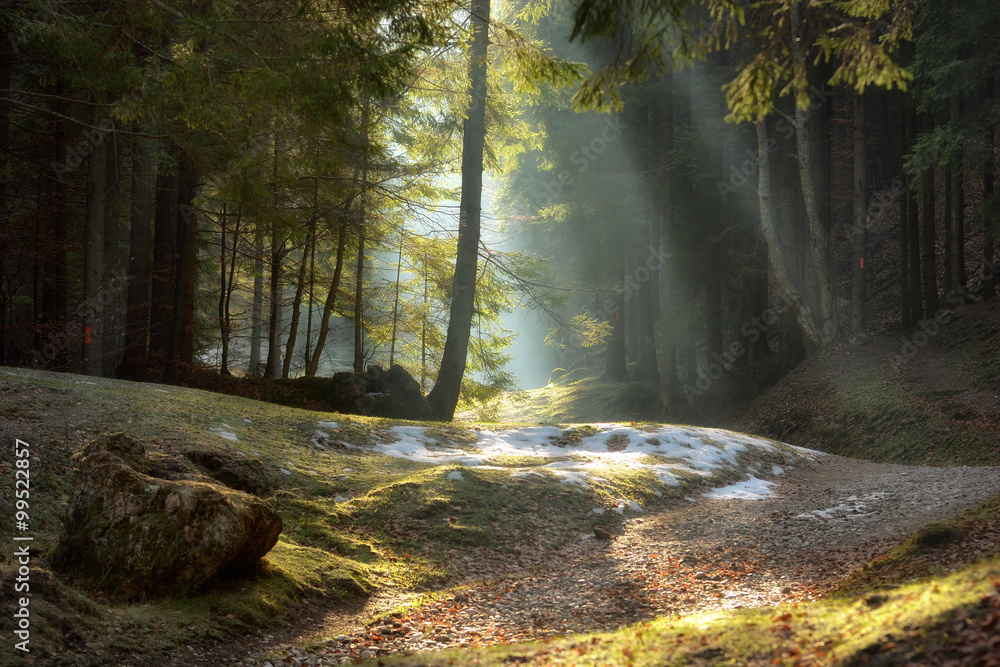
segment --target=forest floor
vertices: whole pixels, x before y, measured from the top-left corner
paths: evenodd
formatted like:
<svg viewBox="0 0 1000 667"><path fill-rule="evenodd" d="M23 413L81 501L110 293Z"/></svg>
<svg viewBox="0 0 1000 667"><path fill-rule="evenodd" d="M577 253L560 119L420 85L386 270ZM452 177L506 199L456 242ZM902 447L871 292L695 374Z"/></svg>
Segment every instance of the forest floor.
<svg viewBox="0 0 1000 667"><path fill-rule="evenodd" d="M282 638L284 645L263 654L243 644L185 656L187 664L217 664L228 659L245 664L348 664L362 658L403 653L397 664L486 664L517 662L551 664L559 653L549 644L523 646L510 652L456 656L453 651L434 659L423 653L457 646L464 648L612 631L653 620L818 601L869 562L886 556L892 549L930 522L944 520L1000 494L1000 468L935 468L877 464L822 454L783 474L774 489L777 495L760 498L688 498L627 521L606 540L575 541L548 554L543 564L528 569L512 567L508 575L458 588L432 602L372 618L361 632L347 629L344 609L331 612L335 623L318 631L313 625L299 626ZM956 544L943 543L909 561L910 568L922 560L922 574L945 573L955 566L998 553L1000 515L985 521L966 521ZM831 662L854 656L871 643L855 641L834 641L823 647ZM695 664L719 664L719 658L742 647L700 648L701 660L681 652L676 658ZM740 660L769 662L780 651L774 645L753 649ZM572 662L581 656L571 649L563 657ZM613 645L615 635L605 635L604 642Z"/></svg>
<svg viewBox="0 0 1000 667"><path fill-rule="evenodd" d="M413 424L317 412L184 388L0 368L0 436L25 439L32 445L33 654L13 663L3 645L0 664L67 665L318 665L343 663L656 665L673 664L995 664L1000 642L1000 472L999 463L1000 310L967 305L931 334L876 339L864 346L838 346L806 361L739 414L716 423L826 452L751 447L740 458L725 457L728 435L652 423L594 424L608 410L643 406L640 388L574 376L532 394L534 415L554 426ZM196 599L128 602L74 586L46 568L72 484L73 453L98 434L123 430L168 455L191 443L255 456L281 480L281 491L271 498L286 528L261 569L248 580L221 583ZM16 570L9 554L0 553L0 587L10 590ZM726 464L695 474L701 450ZM11 449L0 451L0 475L12 478ZM707 448L682 448L698 433Z"/></svg>

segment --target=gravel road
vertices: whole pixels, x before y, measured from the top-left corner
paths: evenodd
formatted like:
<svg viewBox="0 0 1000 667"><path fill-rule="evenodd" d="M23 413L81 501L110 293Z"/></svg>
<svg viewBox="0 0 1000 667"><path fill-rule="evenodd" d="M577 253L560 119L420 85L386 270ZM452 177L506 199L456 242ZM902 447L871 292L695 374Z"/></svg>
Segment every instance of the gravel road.
<svg viewBox="0 0 1000 667"><path fill-rule="evenodd" d="M933 468L878 464L822 454L814 460L784 472L771 498L761 500L689 499L671 507L632 516L608 541L588 536L553 554L547 565L515 573L502 580L474 584L445 598L373 625L357 627L306 645L304 641L325 626L314 622L299 637L282 644L235 649L224 658L216 651L186 656L184 664L227 662L248 665L335 665L392 653L522 641L553 635L613 629L649 618L723 608L752 607L815 598L856 568L888 550L929 521L945 518L1000 494L1000 467Z"/></svg>

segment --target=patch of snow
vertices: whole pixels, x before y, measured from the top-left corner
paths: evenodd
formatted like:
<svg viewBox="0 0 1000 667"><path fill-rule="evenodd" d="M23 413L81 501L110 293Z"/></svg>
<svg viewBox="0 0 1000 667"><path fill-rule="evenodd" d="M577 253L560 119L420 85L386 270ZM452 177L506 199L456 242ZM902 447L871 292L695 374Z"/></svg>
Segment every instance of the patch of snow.
<svg viewBox="0 0 1000 667"><path fill-rule="evenodd" d="M775 483L767 480L762 480L750 475L748 479L731 485L726 487L718 488L702 494L703 497L715 499L731 499L754 500L763 499L775 495L769 487Z"/></svg>
<svg viewBox="0 0 1000 667"><path fill-rule="evenodd" d="M589 426L596 432L564 446L557 444L567 430L553 426L538 426L504 430L478 429L474 447L466 443L451 445L428 433L423 426L394 426L389 429L390 442L377 443L371 449L385 455L431 464L456 464L471 468L488 465L490 459L499 456L531 456L549 460L531 470L511 470L510 477L521 479L551 471L564 483L581 486L599 481L594 472L609 465L650 471L665 486L679 486L683 474L709 478L721 470L742 470L738 457L750 451L777 453L782 451L771 441L721 429L664 425L654 428L641 428L600 422ZM766 483L753 476L747 482L725 490L726 497L755 498L772 494ZM800 448L793 448L797 455L814 459L819 453ZM789 466L773 465L770 471L775 475L781 475ZM337 422L317 422L321 428L337 429ZM608 442L613 439L620 451L608 451ZM328 437L327 431L318 430L317 437ZM661 457L659 462L648 460L651 454Z"/></svg>
<svg viewBox="0 0 1000 667"><path fill-rule="evenodd" d="M218 435L223 438L234 441L239 441L237 435L231 431L227 430L226 425L218 427L211 427L209 430L216 433Z"/></svg>
<svg viewBox="0 0 1000 667"><path fill-rule="evenodd" d="M283 468L280 468L279 471L282 474L291 476L291 472L288 470Z"/></svg>
<svg viewBox="0 0 1000 667"><path fill-rule="evenodd" d="M797 515L793 518L801 520L813 520L818 519L829 520L842 518L851 519L867 516L871 514L868 510L870 502L885 499L889 494L885 492L875 492L861 497L854 495L845 498L839 505L830 508L815 510Z"/></svg>
<svg viewBox="0 0 1000 667"><path fill-rule="evenodd" d="M460 481L465 480L461 470L453 470L445 477L449 480Z"/></svg>

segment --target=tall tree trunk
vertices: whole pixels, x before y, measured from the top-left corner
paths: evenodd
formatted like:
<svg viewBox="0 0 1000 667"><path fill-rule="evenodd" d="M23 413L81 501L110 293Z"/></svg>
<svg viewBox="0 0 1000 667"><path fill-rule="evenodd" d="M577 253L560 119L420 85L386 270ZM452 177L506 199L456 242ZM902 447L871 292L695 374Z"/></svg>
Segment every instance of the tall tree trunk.
<svg viewBox="0 0 1000 667"><path fill-rule="evenodd" d="M356 263L356 275L354 301L354 315L353 319L354 337L354 356L353 367L355 373L360 374L364 372L365 359L364 354L364 292L363 288L365 257L365 232L364 223L359 227ZM362 202L361 209L363 217L367 206Z"/></svg>
<svg viewBox="0 0 1000 667"><path fill-rule="evenodd" d="M907 261L908 271L908 286L909 308L911 323L916 323L921 317L922 307L920 257L919 212L917 194L917 181L906 170L901 170L903 175L903 198L906 209L905 219L907 223L907 245L909 257ZM905 148L901 153L901 159L910 150L916 141L916 112L915 103L911 95L907 94L905 98Z"/></svg>
<svg viewBox="0 0 1000 667"><path fill-rule="evenodd" d="M636 331L636 380L656 385L659 381L659 372L656 355L654 320L653 282L645 272L650 268L644 265L641 255L637 255L635 270L633 274L637 283L635 295ZM648 238L648 234L643 235Z"/></svg>
<svg viewBox="0 0 1000 667"><path fill-rule="evenodd" d="M935 212L934 169L933 165L928 165L923 170L920 177L921 218L922 226L921 234L923 289L926 318L933 318L940 307L937 285L935 233Z"/></svg>
<svg viewBox="0 0 1000 667"><path fill-rule="evenodd" d="M988 214L984 220L983 263L983 297L985 301L995 298L996 294L997 266L994 261L995 247L995 240L997 232L997 220L995 215ZM984 206L994 196L995 188L995 169L996 163L994 151L996 123L991 123L987 129L986 136L987 158L984 165L983 180L983 192ZM995 101L1000 84L1000 77L994 75L988 85L988 92L987 99Z"/></svg>
<svg viewBox="0 0 1000 667"><path fill-rule="evenodd" d="M661 316L661 345L658 358L660 365L660 402L663 410L671 410L680 391L677 372L676 335L674 294L677 288L673 255L675 250L674 227L674 184L677 174L673 167L674 135L673 78L669 72L664 75L664 94L658 106L662 109L662 126L660 134L660 163L667 166L663 169L660 187L660 254L664 259L659 271L660 287L659 291Z"/></svg>
<svg viewBox="0 0 1000 667"><path fill-rule="evenodd" d="M167 361L174 300L177 214L179 190L180 152L176 145L171 145L168 154L160 164L156 179L156 200L154 218L153 253L150 326L150 354L160 365Z"/></svg>
<svg viewBox="0 0 1000 667"><path fill-rule="evenodd" d="M312 211L301 263L299 270L293 302L290 327L282 369L282 378L288 378L298 331L302 298L304 292L306 275L309 267L308 261L310 248L314 246L314 240L318 211L318 186L319 176L317 172L313 180L314 184L312 202ZM310 302L310 323L311 327L311 300Z"/></svg>
<svg viewBox="0 0 1000 667"><path fill-rule="evenodd" d="M626 357L624 303L624 291L616 293L613 298L615 303L615 311L609 315L612 328L606 347L606 355L605 374L611 380L619 382L626 380Z"/></svg>
<svg viewBox="0 0 1000 667"><path fill-rule="evenodd" d="M98 298L104 276L105 246L104 248L107 163L108 136L97 134L89 157L88 178L87 182L84 275L84 299L88 308L83 323L83 374L100 376L102 372L102 336L99 330L101 322Z"/></svg>
<svg viewBox="0 0 1000 667"><path fill-rule="evenodd" d="M220 275L218 309L218 319L220 334L221 355L220 362L220 375L229 376L230 372L228 367L230 335L227 302L227 251L228 217L227 205L224 201L219 215L220 233ZM234 251L231 260L235 264L235 234L234 237Z"/></svg>
<svg viewBox="0 0 1000 667"><path fill-rule="evenodd" d="M264 372L264 378L274 378L277 370L278 358L280 354L281 302L281 277L284 243L281 238L277 222L273 222L271 228L270 277L270 283L268 333L268 350Z"/></svg>
<svg viewBox="0 0 1000 667"><path fill-rule="evenodd" d="M427 398L433 415L438 420L451 421L454 415L465 370L472 320L474 312L481 215L484 146L486 129L485 120L488 45L489 41L490 0L472 0L471 8L473 31L469 69L468 96L470 100L470 108L463 127L462 189L460 205L458 244L449 325L440 368L436 383Z"/></svg>
<svg viewBox="0 0 1000 667"><path fill-rule="evenodd" d="M186 262L181 262L184 268L183 279L183 299L181 307L178 359L183 363L192 364L194 360L195 308L195 300L197 281L197 260L198 218L194 205L197 185L197 173L188 161L187 183L184 192L184 206L183 210L186 214L186 221L189 226L185 231L186 244L182 248Z"/></svg>
<svg viewBox="0 0 1000 667"><path fill-rule="evenodd" d="M768 246L771 265L777 284L783 295L795 310L800 325L805 335L818 344L823 340L822 333L817 325L810 305L790 278L790 274L778 235L771 195L771 174L768 131L764 120L756 120L754 124L757 132L758 144L758 174L759 178L758 195L762 228Z"/></svg>
<svg viewBox="0 0 1000 667"><path fill-rule="evenodd" d="M281 275L282 254L284 243L279 237L279 228L277 218L279 207L278 193L279 153L279 138L275 131L273 147L273 189L274 209L271 227L270 282L270 302L268 332L268 349L264 371L264 378L270 379L275 377L277 371L280 352L281 302L280 297L281 285L280 281Z"/></svg>
<svg viewBox="0 0 1000 667"><path fill-rule="evenodd" d="M950 206L951 234L948 241L952 250L952 262L950 268L952 288L957 290L959 295L964 297L966 293L966 276L964 246L964 171L962 151L960 150L955 163L951 169L951 177ZM951 122L955 124L959 123L961 119L961 97L957 94L951 101Z"/></svg>
<svg viewBox="0 0 1000 667"><path fill-rule="evenodd" d="M369 173L368 150L368 114L366 105L362 113L363 139L363 152L361 190L358 229L358 243L356 263L356 274L353 323L354 327L354 357L353 366L355 374L362 374L364 370L364 294L363 287L365 260L365 241L368 207L367 194Z"/></svg>
<svg viewBox="0 0 1000 667"><path fill-rule="evenodd" d="M946 300L951 295L955 286L953 268L955 261L953 239L953 215L954 211L952 200L954 190L952 186L952 165L944 167L944 202L943 209L944 262L943 266L944 292Z"/></svg>
<svg viewBox="0 0 1000 667"><path fill-rule="evenodd" d="M306 370L306 376L311 377L316 376L320 359L325 346L330 326L330 318L335 305L342 275L346 251L348 216L346 210L338 232L338 241L337 254L333 278L327 296L314 349Z"/></svg>
<svg viewBox="0 0 1000 667"><path fill-rule="evenodd" d="M401 269L403 249L403 237L400 233L399 247L397 261L397 269L395 283L395 288L392 319L392 328L390 350L389 365L390 369L395 363L395 356L398 327L399 300L400 296L400 287Z"/></svg>
<svg viewBox="0 0 1000 667"><path fill-rule="evenodd" d="M120 191L120 162L121 148L117 133L109 132L104 140L107 144L106 175L106 194L104 224L104 273L101 284L107 295L101 297L101 332L103 357L102 366L102 376L113 377L118 364L120 348L119 304L121 300L117 290L117 282L120 275L119 252L120 220L119 213Z"/></svg>
<svg viewBox="0 0 1000 667"><path fill-rule="evenodd" d="M61 322L66 315L68 291L67 228L65 165L67 161L67 155L65 121L58 117L54 122L55 159L53 167L43 171L43 180L46 191L50 194L52 211L48 234L51 248L46 255L43 267L43 305L44 321L51 323ZM65 116L65 104L62 100L64 91L62 77L57 75L56 84L56 92L59 98L55 103L55 112ZM49 360L55 362L64 351L52 350L53 358Z"/></svg>
<svg viewBox="0 0 1000 667"><path fill-rule="evenodd" d="M297 277L295 293L293 298L290 324L288 337L286 343L285 354L282 365L282 378L288 378L296 342L301 311L302 298L304 293L306 278L308 271L308 254L311 241L311 231L309 237L307 237ZM315 220L311 220L310 228L314 228Z"/></svg>
<svg viewBox="0 0 1000 667"><path fill-rule="evenodd" d="M867 217L868 213L867 170L867 130L865 97L855 90L853 96L853 210L852 243L854 254L854 263L852 269L851 308L850 309L850 329L853 336L866 337L866 278L864 265L867 247Z"/></svg>
<svg viewBox="0 0 1000 667"><path fill-rule="evenodd" d="M195 246L197 231L197 216L192 204L195 175L186 156L182 154L178 170L178 200L174 246L177 250L173 276L173 303L164 376L164 382L169 384L177 381L180 362L190 363L189 349L186 342L193 327L193 295L196 263Z"/></svg>
<svg viewBox="0 0 1000 667"><path fill-rule="evenodd" d="M251 321L251 347L247 374L252 377L257 377L260 371L263 323L263 285L264 263L264 241L263 224L259 219L254 222L255 231L254 252L254 282Z"/></svg>
<svg viewBox="0 0 1000 667"><path fill-rule="evenodd" d="M145 378L149 331L151 268L151 243L153 178L151 171L151 154L149 140L135 137L132 147L132 180L130 210L130 242L128 271L130 278L128 288L124 356L119 373L124 378L136 380Z"/></svg>
<svg viewBox="0 0 1000 667"><path fill-rule="evenodd" d="M803 332L816 348L826 347L836 339L839 328L835 288L828 244L828 234L817 199L812 152L815 142L807 112L796 103L794 112L796 144L803 199L808 223L810 255L818 284L820 305L819 319L814 319L815 324ZM793 2L790 7L791 18L790 22L792 33L791 47L794 63L803 71L807 71L809 66L805 51L804 23L800 4Z"/></svg>
<svg viewBox="0 0 1000 667"><path fill-rule="evenodd" d="M10 113L10 108L6 101L9 93L0 93L0 180L0 238L6 250L11 232L7 204L7 178ZM0 90L9 90L11 86L12 65L14 57L13 40L9 21L0 18L0 72ZM7 331L7 314L10 290L6 281L6 271L0 270L0 365L6 365ZM6 260L5 253L0 253L0 263Z"/></svg>

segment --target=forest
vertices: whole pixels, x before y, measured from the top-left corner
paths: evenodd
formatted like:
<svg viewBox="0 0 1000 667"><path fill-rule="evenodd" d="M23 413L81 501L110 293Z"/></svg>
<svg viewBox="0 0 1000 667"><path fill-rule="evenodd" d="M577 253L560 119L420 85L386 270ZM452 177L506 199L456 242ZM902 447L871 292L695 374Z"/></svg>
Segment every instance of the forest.
<svg viewBox="0 0 1000 667"><path fill-rule="evenodd" d="M2 538L20 550L0 556L0 583L14 622L0 664L414 664L668 665L1000 664L1000 352L998 138L1000 115L1000 3L984 0L13 0L0 7L0 451Z"/></svg>
<svg viewBox="0 0 1000 667"><path fill-rule="evenodd" d="M504 316L519 311L538 322L524 347L549 369L588 368L655 387L663 411L702 399L724 373L747 386L785 372L818 349L942 318L942 309L995 296L996 13L989 2L966 2L958 9L929 2L763 3L662 1L658 2L513 3L467 9L447 3L403 2L384 4L209 3L196 7L158 3L86 3L78 10L23 2L5 11L0 155L3 159L0 363L173 383L193 367L248 377L290 378L401 364L418 380L441 418L450 418L457 403L481 409L519 385L508 365L516 332ZM468 33L481 18L488 49Z"/></svg>

